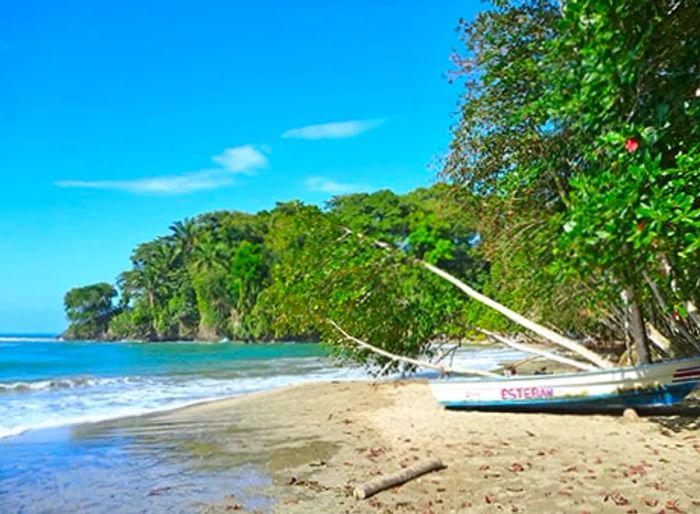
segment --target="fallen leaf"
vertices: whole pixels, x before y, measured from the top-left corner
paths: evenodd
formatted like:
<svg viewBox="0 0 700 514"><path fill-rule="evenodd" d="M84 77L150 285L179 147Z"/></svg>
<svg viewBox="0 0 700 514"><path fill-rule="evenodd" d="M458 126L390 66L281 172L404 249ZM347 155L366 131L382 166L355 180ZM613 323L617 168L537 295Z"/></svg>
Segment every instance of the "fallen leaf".
<svg viewBox="0 0 700 514"><path fill-rule="evenodd" d="M671 511L672 512L679 513L683 513L686 511L684 511L680 508L678 504L678 500L668 500L666 503L665 508Z"/></svg>
<svg viewBox="0 0 700 514"><path fill-rule="evenodd" d="M525 467L521 464L516 462L512 464L511 464L510 468L509 468L511 472L516 473L517 473L525 471Z"/></svg>
<svg viewBox="0 0 700 514"><path fill-rule="evenodd" d="M629 500L623 496L617 491L614 491L605 495L603 500L604 502L611 501L618 506L624 506L629 504Z"/></svg>
<svg viewBox="0 0 700 514"><path fill-rule="evenodd" d="M624 472L625 476L629 476L638 475L643 476L647 474L646 468L645 464L641 464L637 465L632 465L628 466L628 469Z"/></svg>

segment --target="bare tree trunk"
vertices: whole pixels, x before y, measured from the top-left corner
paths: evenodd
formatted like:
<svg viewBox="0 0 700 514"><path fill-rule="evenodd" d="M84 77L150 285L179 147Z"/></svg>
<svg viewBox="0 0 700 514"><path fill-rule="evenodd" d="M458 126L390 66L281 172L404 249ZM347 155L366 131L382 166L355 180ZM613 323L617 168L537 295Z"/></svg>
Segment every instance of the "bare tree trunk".
<svg viewBox="0 0 700 514"><path fill-rule="evenodd" d="M490 298L480 293L452 275L423 260L415 259L414 260L433 273L450 282L475 300L495 310L514 322L551 342L579 355L599 368L613 368L614 364L577 342L539 324L519 314ZM373 244L389 251L396 251L396 248L385 242L373 239ZM345 226L346 234L354 232ZM363 234L355 234L360 238L364 238Z"/></svg>
<svg viewBox="0 0 700 514"><path fill-rule="evenodd" d="M644 324L646 325L648 338L651 344L653 344L662 355L667 358L670 356L672 346L671 341L662 334L651 322L648 321Z"/></svg>
<svg viewBox="0 0 700 514"><path fill-rule="evenodd" d="M647 364L651 363L651 358L648 337L646 331L644 316L640 306L636 300L635 292L631 287L627 287L626 292L629 303L630 315L630 329L631 335L634 340L638 360L638 364Z"/></svg>

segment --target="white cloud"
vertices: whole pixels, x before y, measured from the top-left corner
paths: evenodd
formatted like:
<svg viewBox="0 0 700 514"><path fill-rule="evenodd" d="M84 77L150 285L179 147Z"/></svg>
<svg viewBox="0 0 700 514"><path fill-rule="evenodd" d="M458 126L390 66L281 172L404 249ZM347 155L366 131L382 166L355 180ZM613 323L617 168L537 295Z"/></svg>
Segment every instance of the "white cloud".
<svg viewBox="0 0 700 514"><path fill-rule="evenodd" d="M368 120L355 120L314 125L305 126L305 127L289 129L282 134L282 138L301 139L310 140L351 138L359 135L367 131L380 126L387 120L384 119L372 119Z"/></svg>
<svg viewBox="0 0 700 514"><path fill-rule="evenodd" d="M233 180L228 174L215 170L183 174L178 176L162 176L128 180L81 181L77 180L66 180L57 182L56 186L71 188L118 190L141 194L183 194L197 191L210 190L233 184Z"/></svg>
<svg viewBox="0 0 700 514"><path fill-rule="evenodd" d="M174 195L216 189L234 184L232 174L251 173L258 169L266 167L269 163L264 151L252 145L247 145L238 147L227 148L219 155L211 159L221 167L176 175L147 177L129 180L101 180L97 181L83 180L64 180L56 182L57 187L90 189L117 190L140 194L169 194Z"/></svg>
<svg viewBox="0 0 700 514"><path fill-rule="evenodd" d="M324 177L316 176L307 178L304 183L306 187L309 191L322 192L332 194L344 194L362 191L369 189L367 186L359 184L338 182Z"/></svg>
<svg viewBox="0 0 700 514"><path fill-rule="evenodd" d="M223 167L223 169L232 173L249 173L256 169L264 168L268 166L269 162L263 150L253 145L243 145L245 146L234 147L225 149L222 153L212 158L213 161Z"/></svg>

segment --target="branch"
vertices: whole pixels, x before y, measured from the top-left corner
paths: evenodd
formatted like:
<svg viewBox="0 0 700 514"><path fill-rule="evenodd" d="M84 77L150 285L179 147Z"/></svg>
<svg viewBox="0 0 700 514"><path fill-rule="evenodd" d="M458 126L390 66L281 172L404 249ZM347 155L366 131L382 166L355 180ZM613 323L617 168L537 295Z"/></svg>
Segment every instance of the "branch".
<svg viewBox="0 0 700 514"><path fill-rule="evenodd" d="M555 354L551 352L513 341L497 334L489 331L477 328L476 330L486 335L492 339L517 350L541 356L547 359L571 366L581 370L590 371L598 369L598 368L592 365L562 356Z"/></svg>
<svg viewBox="0 0 700 514"><path fill-rule="evenodd" d="M435 365L436 364L444 360L449 356L450 358L450 363L454 357L454 355L459 348L461 346L457 344L453 346L448 350L440 354L434 361Z"/></svg>
<svg viewBox="0 0 700 514"><path fill-rule="evenodd" d="M500 377L500 375L486 371L479 370L461 369L438 365L423 361L397 355L376 347L351 335L346 332L337 324L332 320L328 320L328 323L341 333L345 339L353 342L359 346L372 352L397 362L404 362L416 366L436 370L444 374L474 375L488 377Z"/></svg>

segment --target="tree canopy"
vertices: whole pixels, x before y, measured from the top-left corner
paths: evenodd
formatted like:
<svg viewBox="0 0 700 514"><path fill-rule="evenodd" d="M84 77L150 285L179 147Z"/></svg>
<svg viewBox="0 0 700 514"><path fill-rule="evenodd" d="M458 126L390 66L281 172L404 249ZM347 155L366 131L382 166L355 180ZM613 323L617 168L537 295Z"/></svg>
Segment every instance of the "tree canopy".
<svg viewBox="0 0 700 514"><path fill-rule="evenodd" d="M331 319L398 352L414 355L426 349L430 340L440 335L463 336L475 313L463 307L468 303L455 289L410 262L411 257L425 258L479 284L488 279L488 265L478 256L477 232L462 207L463 193L441 184L400 196L390 191L334 197L324 209L299 202L280 203L272 210L249 215L233 211L208 213L171 225L169 234L139 245L132 254L132 268L118 276L121 311L115 311L108 328L110 338L155 339L336 340L337 333L328 325ZM342 356L373 360L365 353L340 344L337 349ZM389 243L399 251L391 252L373 243L376 239Z"/></svg>
<svg viewBox="0 0 700 514"><path fill-rule="evenodd" d="M440 336L459 337L475 326L504 331L514 329L506 319L465 298L450 285L415 264L419 260L435 264L506 305L543 324L553 325L572 337L646 363L656 354L667 356L700 351L700 273L700 44L695 25L700 16L700 3L674 0L643 2L596 0L493 0L472 20L459 24L465 47L453 57L457 67L454 76L464 87L440 183L399 196L390 190L333 197L324 209L294 201L254 214L226 211L208 213L171 225L169 234L135 248L131 268L119 276L120 309L110 311L110 337L149 339L197 338L282 339L320 339L332 343L338 355L381 365L385 360L344 342L329 324L331 319L350 333L392 352L412 356L432 350L428 342ZM69 311L72 323L83 322Z"/></svg>
<svg viewBox="0 0 700 514"><path fill-rule="evenodd" d="M107 334L109 323L116 311L113 302L118 293L113 286L107 283L100 283L92 285L73 289L66 293L64 300L66 315L71 324L67 336L77 338L102 337Z"/></svg>
<svg viewBox="0 0 700 514"><path fill-rule="evenodd" d="M700 214L698 195L698 136L700 128L700 43L694 23L700 13L698 2L611 2L604 0L544 0L498 1L462 27L466 50L456 61L465 83L460 119L455 127L444 176L481 197L471 212L478 220L485 252L498 272L496 292L521 308L545 315L564 328L582 330L599 337L608 332L623 340L629 332L637 343L639 358L648 359L646 332L650 320L679 347L692 347L700 328L692 314L697 303Z"/></svg>

